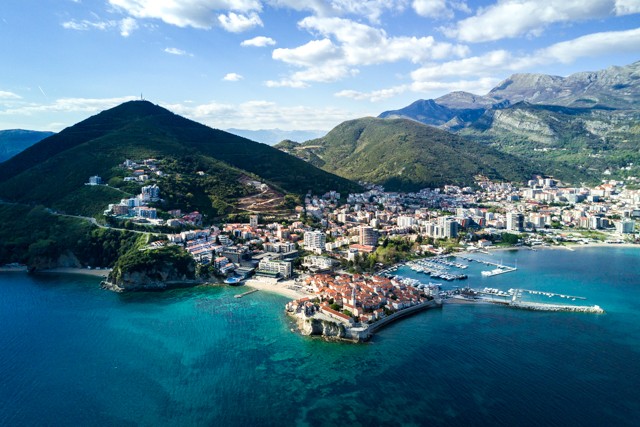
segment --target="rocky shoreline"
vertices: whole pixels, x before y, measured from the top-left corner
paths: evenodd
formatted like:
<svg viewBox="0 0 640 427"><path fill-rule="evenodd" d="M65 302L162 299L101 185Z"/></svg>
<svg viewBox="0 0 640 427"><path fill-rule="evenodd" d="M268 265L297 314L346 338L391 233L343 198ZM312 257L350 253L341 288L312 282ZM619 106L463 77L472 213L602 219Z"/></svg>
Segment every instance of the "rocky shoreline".
<svg viewBox="0 0 640 427"><path fill-rule="evenodd" d="M315 314L309 317L302 313L293 313L286 311L287 314L295 320L299 332L304 336L317 336L330 341L342 341L358 343L366 342L372 337L374 333L397 320L427 309L443 307L441 301L432 300L425 303L417 305L401 310L371 324L367 324L359 326L349 324L322 314Z"/></svg>

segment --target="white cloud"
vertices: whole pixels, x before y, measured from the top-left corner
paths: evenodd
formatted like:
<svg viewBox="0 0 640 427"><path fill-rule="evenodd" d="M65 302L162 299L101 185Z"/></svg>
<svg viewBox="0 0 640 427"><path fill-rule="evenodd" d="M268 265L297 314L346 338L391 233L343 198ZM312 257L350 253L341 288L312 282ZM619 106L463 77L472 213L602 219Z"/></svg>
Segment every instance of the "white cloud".
<svg viewBox="0 0 640 427"><path fill-rule="evenodd" d="M263 23L258 15L254 13L247 15L238 14L231 12L226 15L222 14L218 16L218 20L221 26L227 31L236 33L243 32L258 26L262 27Z"/></svg>
<svg viewBox="0 0 640 427"><path fill-rule="evenodd" d="M342 18L330 18L308 17L299 22L300 27L325 38L311 41L304 45L294 48L280 48L273 51L272 58L304 69L293 74L282 82L289 81L288 87L303 87L304 85L294 82L326 82L335 81L358 73L358 67L402 61L420 63L432 59L441 59L452 56L463 57L469 52L466 46L435 42L434 37L389 37L384 30Z"/></svg>
<svg viewBox="0 0 640 427"><path fill-rule="evenodd" d="M178 48L172 47L168 47L164 49L164 52L174 55L181 56L193 56L192 54L188 52Z"/></svg>
<svg viewBox="0 0 640 427"><path fill-rule="evenodd" d="M640 28L630 30L595 33L571 40L557 43L534 53L531 58L526 58L522 60L522 66L526 66L551 63L571 63L580 58L585 57L596 57L604 55L619 53L636 53L640 51Z"/></svg>
<svg viewBox="0 0 640 427"><path fill-rule="evenodd" d="M265 82L265 86L272 88L286 87L299 89L300 88L306 88L310 86L303 81L290 79L283 79L278 81L273 80L269 80Z"/></svg>
<svg viewBox="0 0 640 427"><path fill-rule="evenodd" d="M79 21L73 20L62 23L63 28L79 31L99 30L104 31L116 28L118 29L123 37L128 37L132 32L138 28L138 24L135 19L128 17L119 21L115 20L105 20L107 21L99 20L95 21L83 20Z"/></svg>
<svg viewBox="0 0 640 427"><path fill-rule="evenodd" d="M94 29L101 30L103 31L115 27L118 23L115 21L92 21L86 20L78 21L73 20L62 23L63 28L68 29L79 31L86 31Z"/></svg>
<svg viewBox="0 0 640 427"><path fill-rule="evenodd" d="M405 92L425 93L435 97L451 91L465 91L478 94L486 94L502 80L496 77L519 72L533 70L541 65L560 63L570 63L584 57L600 57L604 55L637 52L640 45L640 28L625 31L596 33L551 45L527 55L517 55L505 50L495 50L482 55L436 64L425 65L411 72L412 83L369 92L363 92L352 90L344 90L336 93L335 96L373 102L389 98Z"/></svg>
<svg viewBox="0 0 640 427"><path fill-rule="evenodd" d="M216 20L215 12L224 11L231 11L244 13L261 11L262 6L260 0L139 0L109 0L110 4L136 18L145 19L159 19L168 24L180 27L191 27L203 29L209 29L215 24Z"/></svg>
<svg viewBox="0 0 640 427"><path fill-rule="evenodd" d="M223 78L224 81L229 81L234 82L239 81L243 79L243 76L237 73L227 73Z"/></svg>
<svg viewBox="0 0 640 427"><path fill-rule="evenodd" d="M330 39L323 39L321 40L314 40L296 48L279 48L274 50L272 54L273 59L282 61L291 64L301 66L310 66L340 57L340 50L332 43Z"/></svg>
<svg viewBox="0 0 640 427"><path fill-rule="evenodd" d="M435 81L417 81L407 85L401 85L385 89L377 90L369 92L363 92L352 90L344 90L333 94L338 97L350 98L355 100L362 101L376 102L396 96L406 92L411 92L423 94L427 94L431 97L436 97L448 92L455 91L465 91L473 93L487 93L499 83L500 79L488 77L475 80Z"/></svg>
<svg viewBox="0 0 640 427"><path fill-rule="evenodd" d="M256 100L237 104L226 104L214 102L193 106L189 106L182 104L164 105L171 111L215 128L226 129L230 128L251 129L277 128L285 130L305 130L330 129L346 120L377 113L369 111L351 111L330 107L305 106L301 105L293 106L285 106L272 102Z"/></svg>
<svg viewBox="0 0 640 427"><path fill-rule="evenodd" d="M476 56L434 65L428 65L413 71L410 75L414 81L435 81L445 79L453 76L457 77L470 76L487 76L492 75L496 72L504 71L512 64L514 60L509 52L505 50L496 50L480 56Z"/></svg>
<svg viewBox="0 0 640 427"><path fill-rule="evenodd" d="M50 104L30 104L6 110L0 111L0 115L29 115L43 113L71 113L76 112L95 113L118 105L124 102L138 99L137 97L127 96L128 97L110 98L62 98L57 100Z"/></svg>
<svg viewBox="0 0 640 427"><path fill-rule="evenodd" d="M138 25L136 20L130 17L129 17L122 19L120 22L120 34L124 37L128 37L131 33L132 32L138 28Z"/></svg>
<svg viewBox="0 0 640 427"><path fill-rule="evenodd" d="M404 1L384 0L333 0L331 3L332 8L340 15L345 14L351 14L366 17L370 22L377 23L381 15L387 10L402 10L404 7Z"/></svg>
<svg viewBox="0 0 640 427"><path fill-rule="evenodd" d="M493 76L497 74L510 73L533 69L538 66L559 63L571 63L580 58L638 52L638 46L640 46L640 27L632 30L595 33L570 40L554 44L527 55L515 55L505 50L497 50L489 52L483 55L421 67L410 74L415 83L425 83L445 80L452 77L466 77L470 76L483 77Z"/></svg>
<svg viewBox="0 0 640 427"><path fill-rule="evenodd" d="M412 3L412 7L418 15L425 17L431 17L435 18L444 17L449 18L453 17L453 12L447 7L446 0L414 0Z"/></svg>
<svg viewBox="0 0 640 427"><path fill-rule="evenodd" d="M615 11L618 16L631 14L640 13L640 3L636 0L615 0Z"/></svg>
<svg viewBox="0 0 640 427"><path fill-rule="evenodd" d="M440 81L429 81L413 82L410 87L413 92L422 93L431 93L437 96L454 91L463 91L478 94L483 94L488 92L500 82L500 79L489 77L485 77L475 80L461 80L438 82Z"/></svg>
<svg viewBox="0 0 640 427"><path fill-rule="evenodd" d="M339 97L348 98L360 101L367 100L371 102L375 102L393 97L407 91L409 87L405 85L385 89L377 90L369 92L363 92L352 90L343 90L338 92L333 95Z"/></svg>
<svg viewBox="0 0 640 427"><path fill-rule="evenodd" d="M271 38L263 36L258 36L251 39L245 40L241 42L241 46L245 47L249 46L256 47L260 47L271 46L276 44L276 41Z"/></svg>
<svg viewBox="0 0 640 427"><path fill-rule="evenodd" d="M0 99L6 100L9 99L9 100L16 99L21 99L21 96L18 95L12 92L6 91L1 91L0 89Z"/></svg>
<svg viewBox="0 0 640 427"><path fill-rule="evenodd" d="M299 11L310 11L314 14L320 17L331 17L349 15L355 15L365 17L371 22L378 23L381 15L387 10L396 11L402 11L405 7L406 0L327 0L270 0L269 3L277 7L284 7Z"/></svg>
<svg viewBox="0 0 640 427"><path fill-rule="evenodd" d="M555 23L580 21L603 18L615 14L620 15L636 13L640 12L640 3L636 0L500 0L490 7L480 8L475 16L459 21L455 27L444 29L445 34L466 42L484 42L517 37L525 35L538 35L549 25Z"/></svg>

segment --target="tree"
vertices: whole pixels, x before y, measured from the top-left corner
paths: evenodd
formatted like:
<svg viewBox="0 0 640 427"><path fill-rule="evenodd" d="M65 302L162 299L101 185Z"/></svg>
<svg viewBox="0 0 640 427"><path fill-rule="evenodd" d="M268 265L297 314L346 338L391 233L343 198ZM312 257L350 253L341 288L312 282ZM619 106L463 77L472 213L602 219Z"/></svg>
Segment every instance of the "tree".
<svg viewBox="0 0 640 427"><path fill-rule="evenodd" d="M509 244L513 245L517 244L520 238L520 235L511 233L502 233L502 241Z"/></svg>

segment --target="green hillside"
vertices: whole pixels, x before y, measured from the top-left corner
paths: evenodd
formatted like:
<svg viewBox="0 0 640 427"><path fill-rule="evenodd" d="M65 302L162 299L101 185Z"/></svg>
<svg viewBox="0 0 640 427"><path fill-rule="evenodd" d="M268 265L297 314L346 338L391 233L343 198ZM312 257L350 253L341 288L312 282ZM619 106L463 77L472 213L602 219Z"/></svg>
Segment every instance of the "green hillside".
<svg viewBox="0 0 640 427"><path fill-rule="evenodd" d="M472 184L474 175L482 174L494 179L502 179L512 181L523 181L533 173L540 172L534 165L498 151L447 132L406 119L363 118L342 123L322 138L306 142L303 146L306 151L322 160L324 169L350 179L382 184L389 190L411 191L426 187L435 187L447 184Z"/></svg>
<svg viewBox="0 0 640 427"><path fill-rule="evenodd" d="M332 190L349 191L357 189L357 185L344 179L313 167L298 159L271 147L212 128L176 115L165 109L145 101L132 101L98 114L40 142L0 165L0 198L21 202L40 203L49 206L63 205L67 213L95 213L137 189L123 184L122 179L126 172L118 166L126 159L140 160L148 158L158 159L171 174L158 184L164 183L162 198L168 197L180 207L198 209L209 215L228 213L237 198L256 192L240 180L249 178L268 183L276 192L302 194L311 189L316 193ZM83 185L91 175L98 175L114 186L120 186L123 191L101 187L87 188ZM82 200L96 207L88 212Z"/></svg>

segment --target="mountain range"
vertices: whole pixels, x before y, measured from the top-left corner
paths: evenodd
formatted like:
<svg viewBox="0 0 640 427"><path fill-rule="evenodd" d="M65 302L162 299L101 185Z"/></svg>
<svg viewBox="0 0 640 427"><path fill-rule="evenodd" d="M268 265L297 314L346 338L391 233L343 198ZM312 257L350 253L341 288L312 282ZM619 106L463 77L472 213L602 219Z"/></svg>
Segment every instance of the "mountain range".
<svg viewBox="0 0 640 427"><path fill-rule="evenodd" d="M623 67L616 66L595 72L582 72L563 77L538 74L515 74L503 81L485 95L477 95L465 92L454 92L433 100L419 100L404 108L380 113L380 118L406 118L443 129L459 135L469 137L505 152L541 163L562 162L583 172L585 177L599 174L608 169L617 169L640 160L640 61Z"/></svg>
<svg viewBox="0 0 640 427"><path fill-rule="evenodd" d="M49 136L53 135L53 132L45 132L16 129L9 130L0 130L0 163L12 157L32 145Z"/></svg>
<svg viewBox="0 0 640 427"><path fill-rule="evenodd" d="M377 118L370 117L343 122L324 136L300 143L287 139L272 147L191 121L146 101L132 101L102 112L41 141L0 164L0 197L8 200L43 205L70 212L95 215L109 203L138 191L138 186L124 182L125 172L118 166L126 159L158 158L162 160L168 177L157 179L163 186L163 199L182 209L197 209L212 217L244 210L247 205L260 205L256 188L247 183L264 182L269 190L262 195L270 207L284 205L286 195L299 196L310 190L317 194L330 190L343 192L356 191L361 188L354 180L383 184L390 190L413 190L429 186L472 183L475 175L482 174L495 179L522 181L534 174L547 174L568 182L598 181L606 169L618 171L625 166L640 163L640 61L626 66L562 77L537 74L514 74L485 95L454 92L433 100L419 100L402 109L384 112ZM99 175L110 185L93 188L83 185L91 175Z"/></svg>

